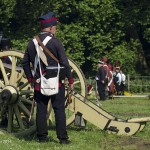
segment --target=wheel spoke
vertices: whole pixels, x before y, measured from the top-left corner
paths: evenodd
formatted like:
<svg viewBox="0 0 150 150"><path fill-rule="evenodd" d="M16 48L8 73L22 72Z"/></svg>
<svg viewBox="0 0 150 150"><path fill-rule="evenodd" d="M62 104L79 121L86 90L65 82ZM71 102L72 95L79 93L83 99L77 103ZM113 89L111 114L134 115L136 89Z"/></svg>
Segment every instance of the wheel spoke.
<svg viewBox="0 0 150 150"><path fill-rule="evenodd" d="M28 85L29 85L29 82L24 83L23 85L19 86L19 90L23 89L24 88Z"/></svg>
<svg viewBox="0 0 150 150"><path fill-rule="evenodd" d="M29 117L30 116L30 112L22 102L19 102L18 105L21 109L23 112L24 113Z"/></svg>
<svg viewBox="0 0 150 150"><path fill-rule="evenodd" d="M0 99L0 104L1 102L0 106L1 104L0 111L0 116L2 116L6 113L7 107L4 103L2 99ZM0 96L1 96L1 95L0 94Z"/></svg>
<svg viewBox="0 0 150 150"><path fill-rule="evenodd" d="M24 71L22 69L20 74L19 72L17 77L16 84L20 79L21 81L22 76L23 78Z"/></svg>
<svg viewBox="0 0 150 150"><path fill-rule="evenodd" d="M16 59L13 55L12 57L12 67L10 79L10 84L14 85L13 84L15 83L16 75Z"/></svg>
<svg viewBox="0 0 150 150"><path fill-rule="evenodd" d="M4 83L0 80L0 88L3 88L4 87Z"/></svg>
<svg viewBox="0 0 150 150"><path fill-rule="evenodd" d="M20 96L19 98L21 102L28 104L31 104L32 106L32 101Z"/></svg>
<svg viewBox="0 0 150 150"><path fill-rule="evenodd" d="M23 121L22 121L20 113L17 105L15 105L14 108L14 112L17 119L19 125L21 129L25 129L24 124L23 126Z"/></svg>
<svg viewBox="0 0 150 150"><path fill-rule="evenodd" d="M80 81L75 81L74 84L76 84L80 83Z"/></svg>
<svg viewBox="0 0 150 150"><path fill-rule="evenodd" d="M33 91L29 90L23 90L20 92L20 96L23 95L29 95L33 93Z"/></svg>
<svg viewBox="0 0 150 150"><path fill-rule="evenodd" d="M51 115L52 109L52 105L50 100L49 102L47 112L47 120L49 118L52 122L52 113Z"/></svg>
<svg viewBox="0 0 150 150"><path fill-rule="evenodd" d="M6 71L2 62L0 58L0 66L4 80L6 85L10 84L9 83L8 77Z"/></svg>
<svg viewBox="0 0 150 150"><path fill-rule="evenodd" d="M9 105L8 108L8 125L7 130L8 132L12 132L13 120L13 109L11 105Z"/></svg>

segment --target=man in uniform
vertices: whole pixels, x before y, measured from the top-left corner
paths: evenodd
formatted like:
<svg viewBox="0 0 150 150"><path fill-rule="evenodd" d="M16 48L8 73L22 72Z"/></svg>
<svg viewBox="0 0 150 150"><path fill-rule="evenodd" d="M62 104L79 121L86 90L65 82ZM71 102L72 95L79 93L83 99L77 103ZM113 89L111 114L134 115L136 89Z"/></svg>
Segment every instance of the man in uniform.
<svg viewBox="0 0 150 150"><path fill-rule="evenodd" d="M33 83L34 85L34 98L37 104L36 124L37 128L37 137L40 143L41 142L47 142L51 140L48 136L47 121L47 108L49 100L51 100L51 102L55 115L56 129L57 139L58 137L60 143L63 144L69 144L71 143L68 137L66 129L66 125L65 104L65 88L63 83L60 79L59 86L59 93L55 95L50 96L46 96L40 93L40 84L39 80L40 78L39 67L37 67L34 77L32 74L31 70L30 63L34 66L35 60L35 58L37 54L34 43L32 39L28 44L27 48L25 52L22 64L23 66L24 71L28 80L32 87ZM38 35L38 36L42 42L47 36L48 36L52 37L45 46L59 61L60 65L61 65L65 66L66 70L66 76L68 79L70 89L74 88L73 87L73 83L74 81L71 74L71 69L69 65L67 57L64 49L60 41L54 36L56 32L56 26L58 21L53 12L48 12L48 13L40 17L39 18L41 25L42 32ZM46 55L47 61L49 66L57 66L58 63L43 50L44 54ZM40 60L41 67L42 73L43 74L45 73L45 69L46 67L42 61Z"/></svg>
<svg viewBox="0 0 150 150"><path fill-rule="evenodd" d="M100 100L104 100L103 101L106 99L105 94L105 79L106 73L103 66L104 62L99 60L98 64L98 68L99 68L96 76L97 88L99 94Z"/></svg>

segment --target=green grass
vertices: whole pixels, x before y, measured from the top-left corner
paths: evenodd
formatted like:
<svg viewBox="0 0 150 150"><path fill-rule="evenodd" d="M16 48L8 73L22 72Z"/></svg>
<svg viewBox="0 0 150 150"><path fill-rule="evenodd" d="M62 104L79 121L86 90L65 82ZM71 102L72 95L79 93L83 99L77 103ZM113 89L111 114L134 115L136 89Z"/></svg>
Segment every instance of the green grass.
<svg viewBox="0 0 150 150"><path fill-rule="evenodd" d="M150 123L148 122L145 128L140 132L135 135L129 136L120 136L112 134L108 134L107 132L101 130L90 123L87 123L87 125L85 129L81 129L72 125L68 129L68 133L70 138L72 142L72 144L68 145L60 145L60 144L56 142L52 142L41 144L38 143L35 139L35 137L21 138L20 139L9 134L1 135L0 136L0 150L149 150L150 148ZM149 117L150 115L150 100L147 98L116 98L113 100L107 100L103 102L101 107L109 112L115 116L125 119L132 118ZM53 139L57 141L55 130L56 129L51 129L50 131L49 129L49 134Z"/></svg>

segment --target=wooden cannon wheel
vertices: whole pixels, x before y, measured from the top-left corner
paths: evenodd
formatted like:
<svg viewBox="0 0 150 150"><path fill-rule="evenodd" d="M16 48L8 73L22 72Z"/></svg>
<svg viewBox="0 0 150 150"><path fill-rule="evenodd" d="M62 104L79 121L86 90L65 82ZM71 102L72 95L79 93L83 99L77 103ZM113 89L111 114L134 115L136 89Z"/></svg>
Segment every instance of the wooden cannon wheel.
<svg viewBox="0 0 150 150"><path fill-rule="evenodd" d="M69 63L71 68L72 74L75 80L74 85L74 92L80 94L84 97L88 96L87 95L87 89L86 80L84 75L81 69L80 68L73 60L69 59ZM71 102L72 104L70 105L69 103L66 107L66 108L67 126L71 125L74 122L75 118L75 108L72 109L73 106L74 108L75 99L72 99ZM66 102L67 104L67 101Z"/></svg>
<svg viewBox="0 0 150 150"><path fill-rule="evenodd" d="M22 135L29 134L35 131L36 127L35 126L35 121L33 117L30 122L29 120L32 103L33 97L33 91L30 86L30 85L24 75L24 71L23 71L21 63L22 63L23 53L15 51L2 51L4 52L0 52L0 70L1 68L0 77L0 127L1 131L4 131L18 135Z"/></svg>
<svg viewBox="0 0 150 150"><path fill-rule="evenodd" d="M0 70L1 68L0 77L0 130L3 132L7 132L22 136L24 135L28 135L35 131L36 130L35 123L35 109L33 112L32 118L29 122L29 117L30 117L33 98L33 90L27 80L25 76L24 72L22 68L22 61L23 55L24 53L17 51L2 51L4 52L0 52ZM80 93L81 95L86 96L86 85L84 75L80 69L75 63L73 60L69 59L69 61L73 75L75 79L75 83L74 87L76 91ZM73 121L74 117L74 113L70 113L67 118L68 119Z"/></svg>

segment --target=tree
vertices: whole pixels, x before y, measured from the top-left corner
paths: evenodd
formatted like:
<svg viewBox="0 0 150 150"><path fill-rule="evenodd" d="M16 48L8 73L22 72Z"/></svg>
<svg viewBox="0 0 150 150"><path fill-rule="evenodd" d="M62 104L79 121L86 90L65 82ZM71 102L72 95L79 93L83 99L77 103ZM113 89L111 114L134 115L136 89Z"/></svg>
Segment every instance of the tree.
<svg viewBox="0 0 150 150"><path fill-rule="evenodd" d="M142 0L144 1L136 0L138 1L128 0L124 1L120 0L63 0L60 1L56 0L51 1L47 0L43 1L35 0L3 0L3 4L2 11L0 11L0 16L4 19L0 21L1 25L7 24L3 29L8 35L12 37L13 44L13 48L16 49L25 50L28 40L40 32L38 20L38 16L39 16L49 11L54 11L58 18L60 23L58 27L59 28L57 36L62 41L68 56L74 60L78 65L80 65L84 72L88 76L94 75L96 70L97 62L100 57L106 56L110 59L113 64L118 58L121 62L122 67L126 72L131 74L139 73L143 74L143 69L141 73L140 68L136 69L136 65L140 62L139 65L144 66L148 72L148 70L144 54L148 53L148 47L147 45L150 41L149 18L150 11L148 3L148 0ZM6 13L6 17L2 16Z"/></svg>
<svg viewBox="0 0 150 150"><path fill-rule="evenodd" d="M14 12L14 8L16 4L16 0L1 0L0 3L0 9L1 7L0 12L0 31L5 31L6 33L6 30L8 35L11 31L10 24L11 24L10 20L13 18Z"/></svg>
<svg viewBox="0 0 150 150"><path fill-rule="evenodd" d="M148 40L150 36L150 27L149 29L150 24L149 19L150 21L150 9L149 0L136 0L138 1L131 0L127 0L123 2L119 0L118 4L119 4L121 9L125 24L126 24L125 29L126 32L128 36L128 39L133 39L138 42L136 46L136 50L135 51L137 55L137 60L135 69L137 73L143 74L147 73L148 75L149 70L148 66L146 62L146 58L145 55L148 54L149 47L148 46L148 42L150 45L150 41Z"/></svg>

